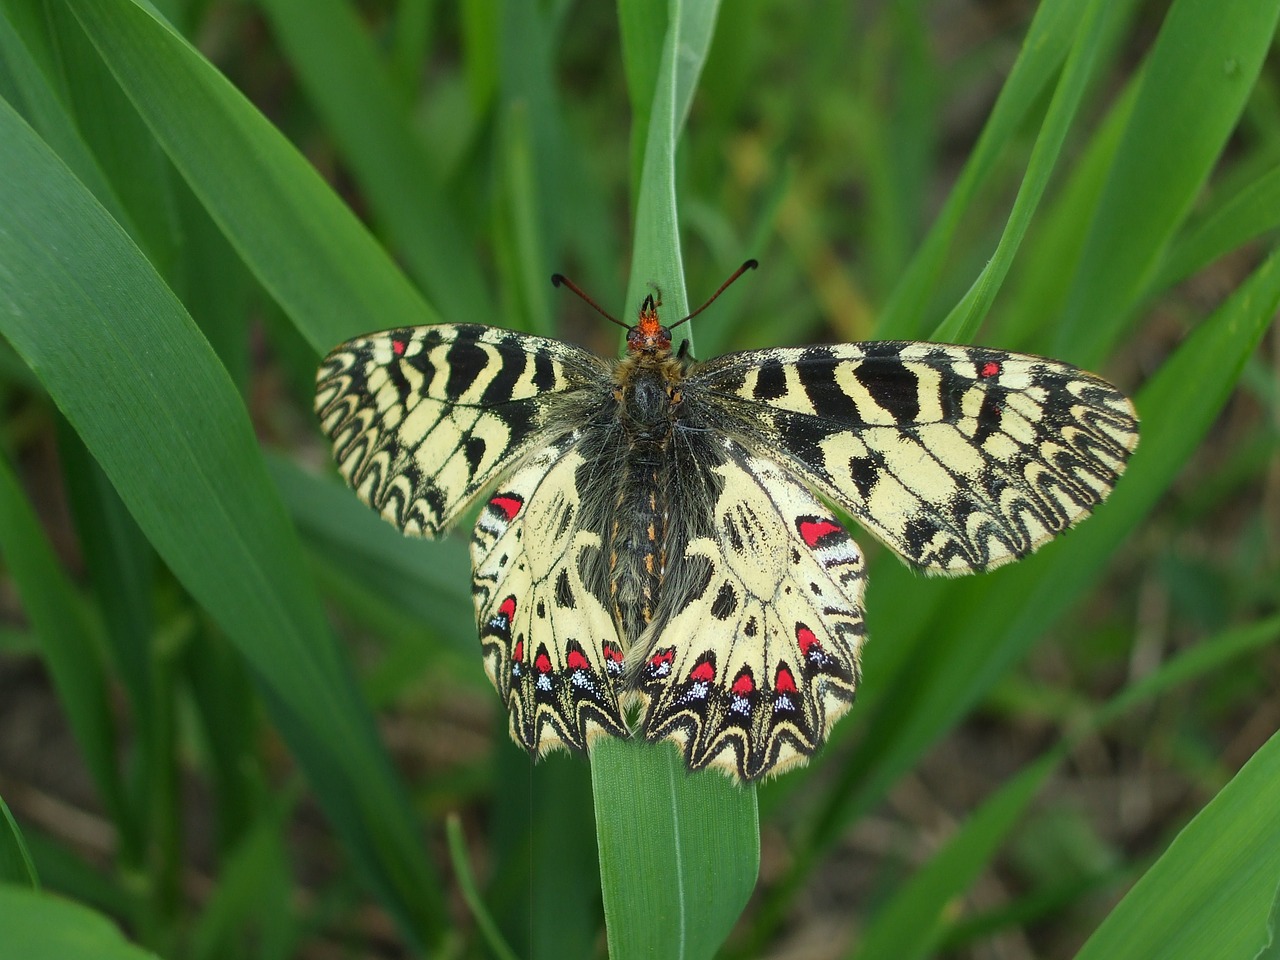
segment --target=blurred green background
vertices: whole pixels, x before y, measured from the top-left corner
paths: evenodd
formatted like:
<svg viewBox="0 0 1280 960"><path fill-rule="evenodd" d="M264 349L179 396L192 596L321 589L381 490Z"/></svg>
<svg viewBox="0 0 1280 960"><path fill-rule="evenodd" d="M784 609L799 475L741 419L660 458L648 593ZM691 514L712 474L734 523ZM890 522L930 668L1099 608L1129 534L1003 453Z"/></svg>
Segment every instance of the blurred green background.
<svg viewBox="0 0 1280 960"><path fill-rule="evenodd" d="M1280 878L1280 346L1271 323L1280 295L1280 91L1272 45L1280 2L1092 0L785 3L259 0L0 0L0 386L4 401L0 523L0 957L293 957L1251 957L1264 948ZM338 483L310 410L315 362L332 344L370 329L440 321L484 323L554 335L612 355L618 332L548 282L564 271L621 318L656 281L670 306L705 297L747 256L762 263L694 323L695 353L881 337L955 340L1052 355L1099 371L1136 397L1144 434L1130 471L1098 515L1026 563L962 582L921 579L860 534L871 561L864 689L814 765L753 790L685 773L663 752L624 748L533 764L508 741L502 709L483 675L470 607L466 531L435 545L402 539Z"/></svg>

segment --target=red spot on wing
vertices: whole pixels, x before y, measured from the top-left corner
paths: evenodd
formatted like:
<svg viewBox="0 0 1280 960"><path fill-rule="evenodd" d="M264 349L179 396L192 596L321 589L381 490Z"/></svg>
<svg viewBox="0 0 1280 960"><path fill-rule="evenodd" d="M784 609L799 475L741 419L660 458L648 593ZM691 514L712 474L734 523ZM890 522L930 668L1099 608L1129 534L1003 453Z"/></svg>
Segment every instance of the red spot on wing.
<svg viewBox="0 0 1280 960"><path fill-rule="evenodd" d="M512 659L518 662L523 660L523 640L521 637L517 642L512 654Z"/></svg>
<svg viewBox="0 0 1280 960"><path fill-rule="evenodd" d="M844 533L843 527L830 519L803 519L798 524L798 530L805 543L812 548L816 547L821 539L834 533Z"/></svg>
<svg viewBox="0 0 1280 960"><path fill-rule="evenodd" d="M737 677L732 685L731 689L734 694L740 696L746 696L752 693L756 689L751 676L748 672L743 672Z"/></svg>
<svg viewBox="0 0 1280 960"><path fill-rule="evenodd" d="M655 654L651 657L649 663L654 666L659 666L665 664L670 664L673 660L673 651L669 649Z"/></svg>
<svg viewBox="0 0 1280 960"><path fill-rule="evenodd" d="M714 668L710 662L705 660L698 663L690 672L689 679L694 682L708 682L714 679L715 672Z"/></svg>
<svg viewBox="0 0 1280 960"><path fill-rule="evenodd" d="M516 608L516 602L514 596L509 596L502 601L498 610L498 614L507 618L509 623L513 618Z"/></svg>
<svg viewBox="0 0 1280 960"><path fill-rule="evenodd" d="M603 652L605 657L611 661L617 663L621 663L624 658L621 649L612 643L607 642L603 644Z"/></svg>
<svg viewBox="0 0 1280 960"><path fill-rule="evenodd" d="M523 505L523 500L512 495L498 494L489 501L490 506L501 512L509 523L516 517Z"/></svg>
<svg viewBox="0 0 1280 960"><path fill-rule="evenodd" d="M392 340L392 346L393 352L398 356L403 356L406 350L407 346L406 342L402 340Z"/></svg>
<svg viewBox="0 0 1280 960"><path fill-rule="evenodd" d="M807 657L811 649L816 647L820 653L822 649L822 645L814 633L806 626L802 625L798 625L796 633L802 655Z"/></svg>
<svg viewBox="0 0 1280 960"><path fill-rule="evenodd" d="M544 652L540 652L537 657L534 664L536 670L540 673L545 674L550 673L552 669L552 665L548 655Z"/></svg>
<svg viewBox="0 0 1280 960"><path fill-rule="evenodd" d="M591 665L585 656L581 651L574 649L569 652L567 659L568 667L573 670L591 670Z"/></svg>
<svg viewBox="0 0 1280 960"><path fill-rule="evenodd" d="M982 365L978 375L983 378L989 378L995 376L1000 373L1001 366L998 362L992 361L988 361Z"/></svg>
<svg viewBox="0 0 1280 960"><path fill-rule="evenodd" d="M784 666L780 666L776 673L774 688L777 692L786 693L792 693L796 692L796 685L792 673Z"/></svg>

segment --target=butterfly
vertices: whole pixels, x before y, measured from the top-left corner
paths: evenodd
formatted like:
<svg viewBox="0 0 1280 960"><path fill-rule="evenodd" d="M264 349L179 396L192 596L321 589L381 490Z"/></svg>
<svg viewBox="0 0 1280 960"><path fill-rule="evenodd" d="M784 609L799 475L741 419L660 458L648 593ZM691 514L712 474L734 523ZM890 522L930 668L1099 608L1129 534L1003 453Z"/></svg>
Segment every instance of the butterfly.
<svg viewBox="0 0 1280 960"><path fill-rule="evenodd" d="M807 762L851 705L860 677L866 561L836 512L841 510L915 568L940 575L984 571L1027 555L1090 513L1110 493L1139 438L1133 403L1109 382L1063 362L978 347L901 340L753 350L698 362L673 345L653 295L644 298L622 359L604 359L568 343L487 326L446 324L389 330L341 343L319 365L315 406L343 477L359 497L407 535L438 538L483 499L471 539L474 601L484 667L509 713L513 740L537 756L558 748L585 750L605 736L673 740L692 770L711 768L750 782Z"/></svg>

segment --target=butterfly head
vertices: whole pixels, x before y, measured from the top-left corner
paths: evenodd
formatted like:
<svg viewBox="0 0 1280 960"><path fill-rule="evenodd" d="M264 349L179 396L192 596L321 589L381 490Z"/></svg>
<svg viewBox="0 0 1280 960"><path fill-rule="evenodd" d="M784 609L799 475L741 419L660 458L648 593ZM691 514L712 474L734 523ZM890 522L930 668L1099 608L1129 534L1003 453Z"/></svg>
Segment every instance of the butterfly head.
<svg viewBox="0 0 1280 960"><path fill-rule="evenodd" d="M658 304L652 295L647 295L642 304L637 323L629 329L627 337L628 354L634 356L662 356L670 353L672 337L670 329L660 323L658 312Z"/></svg>

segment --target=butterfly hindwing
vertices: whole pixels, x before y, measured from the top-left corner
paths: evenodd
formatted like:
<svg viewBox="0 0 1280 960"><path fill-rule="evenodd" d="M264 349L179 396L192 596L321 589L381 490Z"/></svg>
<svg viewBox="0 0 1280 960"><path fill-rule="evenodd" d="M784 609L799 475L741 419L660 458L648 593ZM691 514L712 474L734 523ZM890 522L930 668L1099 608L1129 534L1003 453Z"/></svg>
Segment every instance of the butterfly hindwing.
<svg viewBox="0 0 1280 960"><path fill-rule="evenodd" d="M690 378L723 410L727 429L755 448L781 455L792 471L836 503L908 561L931 572L959 573L990 568L1030 553L1087 514L1109 494L1137 441L1137 419L1130 401L1106 381L1062 362L981 348L924 343L887 341L731 354L706 363Z"/></svg>
<svg viewBox="0 0 1280 960"><path fill-rule="evenodd" d="M493 328L470 325L439 325L394 330L352 340L332 350L317 373L316 409L323 428L333 445L340 472L362 499L407 534L434 537L449 526L484 489L538 444L549 407L571 393L607 382L607 370L591 355L569 344Z"/></svg>
<svg viewBox="0 0 1280 960"><path fill-rule="evenodd" d="M854 541L823 504L778 466L729 442L725 461L714 469L721 476L710 535L692 539L669 569L668 582L680 583L690 578L685 567L711 571L693 576L699 588L676 609L662 609L638 647L646 657L632 669L647 704L643 728L648 739L673 738L681 747L691 768L715 767L747 781L774 774L803 762L819 748L834 722L850 707L859 676L859 654L864 637L862 598L865 576L863 559ZM680 509L701 510L703 504L682 504Z"/></svg>
<svg viewBox="0 0 1280 960"><path fill-rule="evenodd" d="M562 746L584 750L599 734L627 735L614 687L623 665L614 621L598 598L583 585L583 570L602 563L600 533L583 522L581 497L574 478L583 461L572 432L534 454L520 470L499 485L483 508L472 537L473 590L486 672L509 710L512 737L537 755Z"/></svg>

